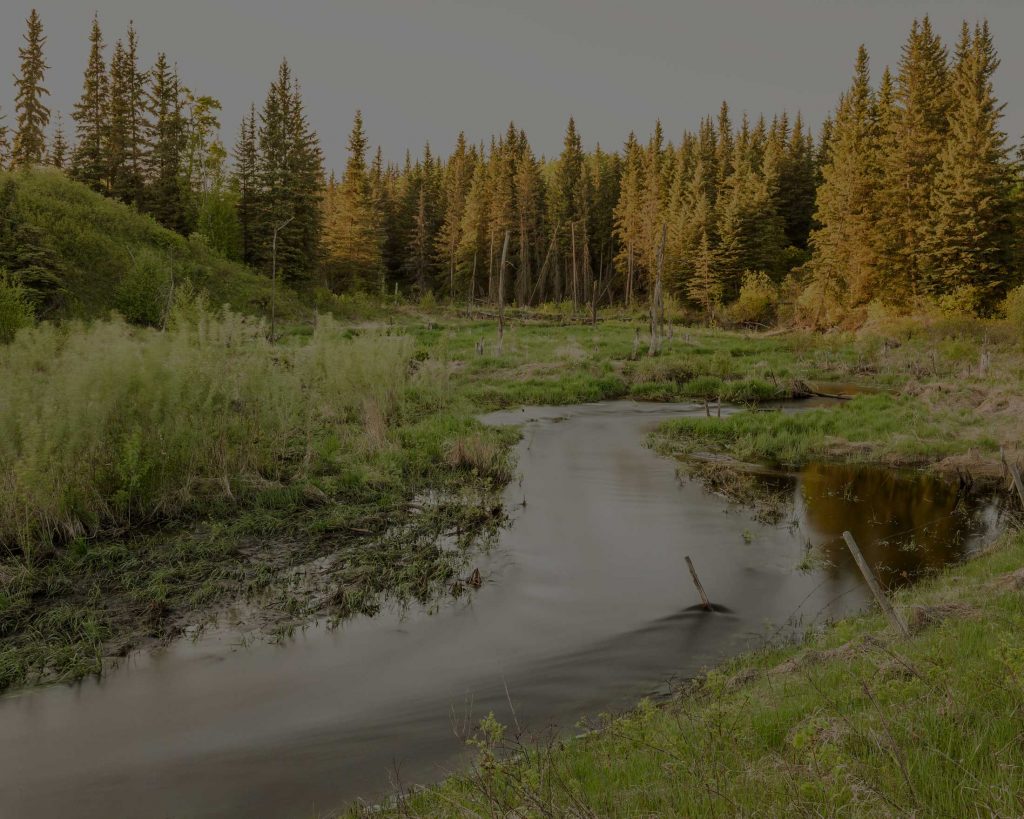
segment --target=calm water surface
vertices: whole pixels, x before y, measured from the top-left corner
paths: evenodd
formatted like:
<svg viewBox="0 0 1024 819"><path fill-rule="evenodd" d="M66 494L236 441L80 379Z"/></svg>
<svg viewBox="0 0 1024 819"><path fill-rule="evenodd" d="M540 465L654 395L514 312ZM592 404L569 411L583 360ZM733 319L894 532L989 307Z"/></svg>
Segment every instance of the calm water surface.
<svg viewBox="0 0 1024 819"><path fill-rule="evenodd" d="M692 405L608 403L493 414L488 422L525 424L518 455L521 477L505 493L514 520L493 552L479 560L486 584L469 598L444 603L432 613L418 609L353 620L334 631L314 626L287 644L240 647L225 633L134 658L103 680L0 697L0 817L307 817L341 807L355 798L378 799L401 785L436 780L465 762L465 730L489 712L533 730L570 729L582 715L619 708L737 652L865 606L867 594L837 535L850 528L887 583L898 584L969 553L998 528L997 508L938 480L895 476L882 470L811 466L798 477L768 479L793 502L782 524L769 526L677 474L677 464L643 447L644 436L662 419L704 412ZM683 560L690 554L712 599L730 613L703 614L690 608L698 601ZM823 547L813 569L800 569L810 544Z"/></svg>

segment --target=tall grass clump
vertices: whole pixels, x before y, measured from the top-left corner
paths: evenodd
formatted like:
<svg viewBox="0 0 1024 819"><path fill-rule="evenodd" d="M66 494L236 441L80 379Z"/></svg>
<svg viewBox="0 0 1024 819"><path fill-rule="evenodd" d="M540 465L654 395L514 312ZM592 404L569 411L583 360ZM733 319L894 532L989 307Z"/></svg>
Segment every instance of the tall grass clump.
<svg viewBox="0 0 1024 819"><path fill-rule="evenodd" d="M411 342L404 338L373 336L347 338L331 319L322 319L308 344L284 348L268 343L263 323L226 311L216 316L201 308L185 319L180 313L165 332L131 327L119 319L60 328L47 324L20 333L12 343L0 349L0 527L0 544L31 559L34 550L76 537L117 530L203 508L207 503L237 503L262 488L303 480L329 460L345 459L384 442L410 376Z"/></svg>

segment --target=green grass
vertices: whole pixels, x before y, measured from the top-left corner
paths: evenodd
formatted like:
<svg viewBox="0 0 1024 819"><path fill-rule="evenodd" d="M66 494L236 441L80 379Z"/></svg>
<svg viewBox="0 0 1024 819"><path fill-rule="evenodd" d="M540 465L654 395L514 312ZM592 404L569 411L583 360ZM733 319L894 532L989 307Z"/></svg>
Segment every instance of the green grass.
<svg viewBox="0 0 1024 819"><path fill-rule="evenodd" d="M773 648L733 660L660 704L645 702L624 717L601 719L589 735L572 741L517 738L491 720L484 720L474 742L481 751L473 770L382 811L385 816L795 816L1016 816L1024 810L1020 785L1024 761L1019 714L1024 704L1024 575L1024 537L1017 533L977 561L950 568L937 578L897 594L896 606L919 624L910 640L897 639L877 613L844 620L798 646Z"/></svg>
<svg viewBox="0 0 1024 819"><path fill-rule="evenodd" d="M798 467L815 458L868 461L884 460L906 464L922 464L975 448L992 455L998 452L998 445L992 438L976 434L981 427L979 416L969 410L933 411L910 396L860 395L834 408L794 413L777 411L743 412L724 418L684 418L663 423L654 437L655 446L668 453L703 451L724 452L740 460Z"/></svg>

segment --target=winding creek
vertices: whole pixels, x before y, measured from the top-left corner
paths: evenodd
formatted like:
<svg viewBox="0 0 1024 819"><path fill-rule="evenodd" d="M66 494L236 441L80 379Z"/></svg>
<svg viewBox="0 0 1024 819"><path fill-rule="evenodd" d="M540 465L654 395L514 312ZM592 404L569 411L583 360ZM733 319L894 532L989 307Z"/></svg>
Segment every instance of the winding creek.
<svg viewBox="0 0 1024 819"><path fill-rule="evenodd" d="M229 632L134 657L102 681L23 692L0 699L0 817L307 817L336 809L355 798L384 798L395 785L436 780L464 763L466 728L492 710L499 720L536 731L552 727L569 731L581 716L624 707L724 658L865 606L867 593L837 535L849 527L888 583L899 584L925 569L960 559L996 532L999 513L994 502L959 495L957 485L877 470L811 465L800 476L766 478L793 503L783 522L772 526L677 474L677 463L642 446L647 433L663 419L705 412L691 404L638 404L625 401L492 414L487 422L525 424L518 454L521 478L505 491L513 521L494 550L479 560L485 584L472 595L425 610L355 619L334 630L312 626L284 645L237 646ZM711 599L726 610L709 615L692 608L697 598L683 558L691 555ZM823 546L824 562L804 563L809 543Z"/></svg>

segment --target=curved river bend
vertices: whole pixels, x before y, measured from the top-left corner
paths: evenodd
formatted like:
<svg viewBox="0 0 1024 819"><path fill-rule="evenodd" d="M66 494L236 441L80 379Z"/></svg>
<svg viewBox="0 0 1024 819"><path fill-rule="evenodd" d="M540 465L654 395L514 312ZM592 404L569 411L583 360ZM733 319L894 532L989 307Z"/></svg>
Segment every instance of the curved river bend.
<svg viewBox="0 0 1024 819"><path fill-rule="evenodd" d="M0 817L304 817L329 812L356 798L379 799L401 784L436 780L465 762L465 730L492 710L499 720L533 729L570 729L582 715L626 707L638 698L773 636L862 607L868 599L851 560L837 546L836 534L851 527L868 556L895 581L921 568L959 559L997 527L994 507L960 502L955 486L919 480L906 485L884 473L816 468L779 485L795 499L794 522L770 527L690 481L677 479L677 463L642 446L645 436L662 419L704 412L692 405L609 403L497 413L488 422L526 424L518 452L521 478L505 491L513 522L480 566L487 583L467 599L442 603L434 613L418 610L350 621L334 631L314 626L287 644L235 648L228 634L135 657L102 681L25 692L0 699ZM690 609L697 599L683 558L691 555L711 599L729 612L706 614ZM799 571L809 543L824 544L832 565ZM906 548L908 530L917 545Z"/></svg>

